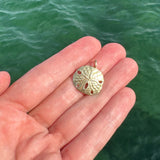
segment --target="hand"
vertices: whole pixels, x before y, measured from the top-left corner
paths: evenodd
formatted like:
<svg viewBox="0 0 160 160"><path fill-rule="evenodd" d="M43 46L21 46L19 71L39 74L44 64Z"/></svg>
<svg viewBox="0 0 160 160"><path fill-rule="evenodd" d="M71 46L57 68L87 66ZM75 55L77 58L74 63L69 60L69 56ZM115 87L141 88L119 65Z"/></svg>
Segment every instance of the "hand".
<svg viewBox="0 0 160 160"><path fill-rule="evenodd" d="M1 159L6 160L89 160L93 159L109 140L119 126L125 118L134 104L135 102L135 94L132 89L125 87L136 75L138 70L136 62L129 58L125 58L126 54L124 49L121 45L114 43L107 44L102 49L100 43L97 39L88 36L80 39L62 50L58 53L32 69L14 83L8 88L10 79L9 74L5 72L0 72L0 151ZM94 61L96 59L98 63L97 68L105 75L105 79L102 91L98 95L90 96L85 96L78 91L74 86L72 80L72 75L75 71L78 68Z"/></svg>

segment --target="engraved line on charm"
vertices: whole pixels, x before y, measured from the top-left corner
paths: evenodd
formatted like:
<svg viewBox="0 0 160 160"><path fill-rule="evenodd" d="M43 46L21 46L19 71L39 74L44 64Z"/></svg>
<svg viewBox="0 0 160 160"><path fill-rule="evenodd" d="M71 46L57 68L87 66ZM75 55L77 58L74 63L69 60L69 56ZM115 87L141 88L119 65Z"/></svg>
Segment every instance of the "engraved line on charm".
<svg viewBox="0 0 160 160"><path fill-rule="evenodd" d="M77 69L73 76L73 83L76 88L81 92L88 95L93 95L98 94L101 90L104 82L104 78L102 73L101 71L97 69L97 62L95 59L95 62L94 67L86 65L87 66L83 66Z"/></svg>

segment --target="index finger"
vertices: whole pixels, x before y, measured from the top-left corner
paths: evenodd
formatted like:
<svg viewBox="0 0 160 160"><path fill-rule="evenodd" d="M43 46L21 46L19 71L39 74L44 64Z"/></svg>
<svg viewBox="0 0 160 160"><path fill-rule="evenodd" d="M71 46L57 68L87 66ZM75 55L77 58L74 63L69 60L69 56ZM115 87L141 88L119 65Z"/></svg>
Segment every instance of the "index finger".
<svg viewBox="0 0 160 160"><path fill-rule="evenodd" d="M75 70L76 69L85 64L97 54L101 48L101 44L100 43L97 39L93 37L88 36L82 38L65 48L57 54L51 57L45 61L38 65L32 69L18 80L14 83L11 86L4 94L0 99L4 101L4 103L8 101L12 103L16 103L15 107L16 107L21 110L27 112L33 108L52 92L68 77L72 74Z"/></svg>

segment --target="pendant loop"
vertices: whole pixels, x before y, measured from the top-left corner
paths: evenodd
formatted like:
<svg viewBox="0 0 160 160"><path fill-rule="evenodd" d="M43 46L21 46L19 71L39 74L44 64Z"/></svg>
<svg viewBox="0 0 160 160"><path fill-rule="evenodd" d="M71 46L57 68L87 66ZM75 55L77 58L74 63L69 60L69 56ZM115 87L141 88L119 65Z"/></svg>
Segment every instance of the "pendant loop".
<svg viewBox="0 0 160 160"><path fill-rule="evenodd" d="M95 60L95 68L97 68L97 60Z"/></svg>

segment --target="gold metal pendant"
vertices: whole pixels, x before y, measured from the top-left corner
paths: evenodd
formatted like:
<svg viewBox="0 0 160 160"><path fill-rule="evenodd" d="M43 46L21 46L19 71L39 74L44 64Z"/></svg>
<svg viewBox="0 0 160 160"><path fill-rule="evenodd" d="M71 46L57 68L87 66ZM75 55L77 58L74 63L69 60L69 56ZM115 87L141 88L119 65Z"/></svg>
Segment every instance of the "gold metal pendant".
<svg viewBox="0 0 160 160"><path fill-rule="evenodd" d="M76 88L81 92L88 95L93 95L98 94L101 90L104 82L104 78L102 72L100 71L96 68L97 66L97 61L95 61L95 67L89 66L83 66L76 70L76 71L73 76L73 83Z"/></svg>

